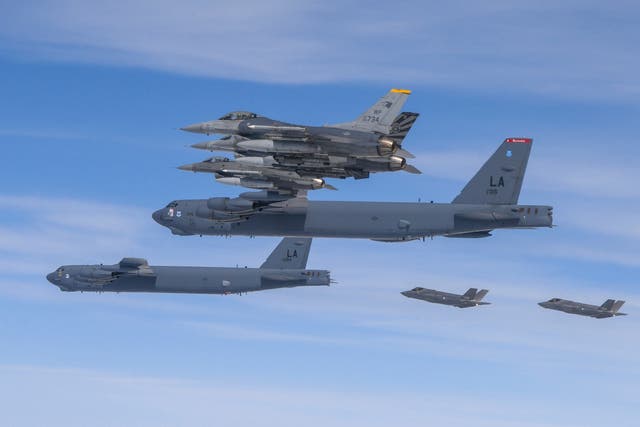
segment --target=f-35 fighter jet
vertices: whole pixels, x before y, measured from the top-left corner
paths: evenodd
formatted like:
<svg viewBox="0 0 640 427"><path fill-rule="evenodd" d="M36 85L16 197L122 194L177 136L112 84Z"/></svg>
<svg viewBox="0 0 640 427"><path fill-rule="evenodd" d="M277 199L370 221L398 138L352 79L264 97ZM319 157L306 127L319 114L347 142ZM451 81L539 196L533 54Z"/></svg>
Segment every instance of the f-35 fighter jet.
<svg viewBox="0 0 640 427"><path fill-rule="evenodd" d="M407 297L423 300L428 302L453 306L460 308L474 307L480 305L487 305L491 303L481 301L489 291L485 289L479 291L475 288L471 288L461 295L435 290L417 287L411 290L402 292L400 293Z"/></svg>
<svg viewBox="0 0 640 427"><path fill-rule="evenodd" d="M311 242L311 238L284 238L260 268L191 267L173 266L149 266L145 259L137 258L124 258L116 265L66 265L47 275L47 280L64 291L127 292L222 294L241 293L279 288L287 288L301 286L328 286L330 282L330 272L325 270L307 270L306 266Z"/></svg>
<svg viewBox="0 0 640 427"><path fill-rule="evenodd" d="M600 306L588 304L557 298L553 298L545 302L540 302L539 305L544 308L561 311L566 313L592 317L597 319L625 315L627 313L620 313L619 310L626 301L609 299Z"/></svg>

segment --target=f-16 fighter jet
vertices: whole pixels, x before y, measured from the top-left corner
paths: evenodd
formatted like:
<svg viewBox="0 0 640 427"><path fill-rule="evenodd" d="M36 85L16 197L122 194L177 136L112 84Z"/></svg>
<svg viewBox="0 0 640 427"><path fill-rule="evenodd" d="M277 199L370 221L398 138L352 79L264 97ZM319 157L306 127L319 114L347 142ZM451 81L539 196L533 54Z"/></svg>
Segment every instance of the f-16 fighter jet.
<svg viewBox="0 0 640 427"><path fill-rule="evenodd" d="M487 305L491 303L481 301L489 291L485 289L479 291L475 288L471 288L461 295L449 293L441 291L417 287L412 290L401 292L402 295L411 298L419 299L433 303L455 306L455 307L462 308L474 307L480 305Z"/></svg>
<svg viewBox="0 0 640 427"><path fill-rule="evenodd" d="M232 136L225 139L197 144L192 147L215 151L232 151L248 155L271 155L289 157L301 156L319 158L330 156L363 157L374 156L391 156L401 148L401 143L419 114L413 113L399 113L411 91L400 89L393 89L353 122L323 126L310 126L293 124L274 120L251 112L232 112L216 120L191 125L181 128L186 131L207 134L224 134Z"/></svg>
<svg viewBox="0 0 640 427"><path fill-rule="evenodd" d="M539 303L541 307L554 310L562 311L570 314L574 314L596 318L605 318L623 315L627 313L620 313L619 310L626 301L609 299L600 306L586 304L558 298L553 298L547 301Z"/></svg>
<svg viewBox="0 0 640 427"><path fill-rule="evenodd" d="M179 169L187 171L213 173L217 182L230 185L237 185L255 189L296 192L300 190L314 190L324 188L335 190L333 186L326 183L322 177L305 175L295 171L270 166L268 162L261 158L242 157L234 160L223 157L214 157L202 162L179 166Z"/></svg>
<svg viewBox="0 0 640 427"><path fill-rule="evenodd" d="M188 171L210 173L215 174L215 178L218 182L233 185L240 185L248 188L274 190L314 190L324 188L336 190L324 181L325 177L344 179L351 176L362 177L368 176L369 172L385 171L403 169L411 173L421 173L412 166L407 165L404 159L394 156L386 158L353 158L350 163L336 163L334 167L326 166L322 169L318 168L281 164L272 157L238 157L234 159L223 157L213 157L201 162L179 166L178 169Z"/></svg>
<svg viewBox="0 0 640 427"><path fill-rule="evenodd" d="M338 201L310 201L305 197L266 191L244 193L234 199L219 197L202 200L176 200L153 213L154 220L170 229L174 234L187 235L302 236L316 237L364 238L388 242L406 241L433 236L468 238L488 237L494 229L552 227L552 207L543 205L519 205L518 201L532 142L530 138L507 138L451 203L346 202Z"/></svg>
<svg viewBox="0 0 640 427"><path fill-rule="evenodd" d="M325 270L307 270L306 266L311 242L311 238L284 238L260 268L191 267L171 266L149 266L145 259L137 258L124 258L116 265L73 265L61 266L55 271L47 275L47 280L64 291L125 292L224 294L241 293L279 288L288 288L300 286L328 286L330 282L330 272Z"/></svg>

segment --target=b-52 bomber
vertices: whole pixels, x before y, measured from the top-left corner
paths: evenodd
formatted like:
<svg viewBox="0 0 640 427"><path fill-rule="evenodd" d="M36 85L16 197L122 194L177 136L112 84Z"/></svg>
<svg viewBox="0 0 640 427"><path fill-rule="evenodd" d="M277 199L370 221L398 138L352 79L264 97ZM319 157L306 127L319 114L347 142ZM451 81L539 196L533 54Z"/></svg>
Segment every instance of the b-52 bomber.
<svg viewBox="0 0 640 427"><path fill-rule="evenodd" d="M230 151L241 157L266 158L270 167L276 167L314 178L332 177L337 178L352 177L356 179L368 178L370 173L403 170L412 173L421 173L417 168L407 164L407 159L415 156L401 148L402 142L417 118L418 113L400 112L410 92L402 89L393 89L354 121L335 125L315 126L299 125L278 121L249 112L232 112L216 120L186 126L181 130L209 134L227 134L223 139L193 144L193 148L214 151Z"/></svg>
<svg viewBox="0 0 640 427"><path fill-rule="evenodd" d="M171 266L149 266L145 259L137 258L123 258L119 263L112 265L73 265L61 266L55 271L47 275L47 280L58 287L63 291L124 292L181 293L210 294L233 294L281 288L288 288L302 286L327 286L331 283L329 270L307 270L306 266L311 242L311 238L284 238L260 268L191 267Z"/></svg>
<svg viewBox="0 0 640 427"><path fill-rule="evenodd" d="M619 312L619 310L626 301L609 299L600 306L588 304L557 298L553 298L544 302L540 302L539 305L544 308L561 311L571 314L575 314L600 319L623 315L627 314Z"/></svg>
<svg viewBox="0 0 640 427"><path fill-rule="evenodd" d="M463 294L454 294L437 290L427 289L421 287L417 287L411 290L402 292L400 293L407 297L423 300L428 302L453 306L460 308L465 308L474 307L480 305L486 305L491 304L488 302L483 302L482 300L488 292L485 288L479 291L475 288L470 288Z"/></svg>
<svg viewBox="0 0 640 427"><path fill-rule="evenodd" d="M153 219L177 235L268 236L289 236L363 238L387 242L400 242L435 236L466 238L479 238L491 236L492 231L498 229L526 229L553 226L552 207L543 205L519 205L518 200L532 144L531 138L507 138L451 203L346 202L340 201L310 201L305 197L292 197L275 192L264 191L243 193L237 198L216 197L202 200L175 200L152 214Z"/></svg>

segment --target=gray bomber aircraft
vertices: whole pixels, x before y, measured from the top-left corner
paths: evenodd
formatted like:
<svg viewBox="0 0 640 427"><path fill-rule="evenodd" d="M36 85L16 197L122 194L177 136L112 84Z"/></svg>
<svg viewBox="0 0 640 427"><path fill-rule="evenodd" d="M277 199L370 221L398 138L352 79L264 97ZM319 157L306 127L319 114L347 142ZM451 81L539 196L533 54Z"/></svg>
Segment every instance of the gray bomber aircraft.
<svg viewBox="0 0 640 427"><path fill-rule="evenodd" d="M180 129L186 131L207 134L225 134L233 137L194 145L192 147L214 151L232 151L251 155L312 156L322 158L329 156L391 156L400 149L403 139L418 116L416 113L399 113L411 91L400 89L393 89L353 122L322 126L310 126L293 124L275 120L254 113L241 111L229 113L216 120L189 125Z"/></svg>
<svg viewBox="0 0 640 427"><path fill-rule="evenodd" d="M453 306L460 308L474 307L480 305L486 305L491 304L488 302L481 302L488 292L485 288L479 291L475 288L470 288L463 294L454 294L437 290L427 289L421 287L417 287L411 290L402 292L400 293L407 297L423 300L428 302Z"/></svg>
<svg viewBox="0 0 640 427"><path fill-rule="evenodd" d="M178 235L308 236L315 237L364 238L388 242L406 241L435 236L470 238L488 237L494 229L524 229L553 226L552 207L544 205L519 205L518 200L532 144L530 138L507 138L451 203L348 202L336 201L310 201L305 197L291 197L275 192L264 191L243 193L237 198L218 197L196 200L175 200L152 214L153 219Z"/></svg>
<svg viewBox="0 0 640 427"><path fill-rule="evenodd" d="M539 303L541 307L554 310L562 311L566 313L592 317L597 319L625 315L627 313L620 313L619 310L626 301L609 299L600 306L588 304L557 298L553 298L547 301Z"/></svg>
<svg viewBox="0 0 640 427"><path fill-rule="evenodd" d="M329 270L307 270L306 266L311 242L311 238L284 238L260 268L191 267L175 266L149 266L145 259L137 258L124 258L116 265L73 265L61 266L55 271L47 275L47 280L64 291L128 292L181 293L214 294L230 294L302 286L327 286L331 283Z"/></svg>

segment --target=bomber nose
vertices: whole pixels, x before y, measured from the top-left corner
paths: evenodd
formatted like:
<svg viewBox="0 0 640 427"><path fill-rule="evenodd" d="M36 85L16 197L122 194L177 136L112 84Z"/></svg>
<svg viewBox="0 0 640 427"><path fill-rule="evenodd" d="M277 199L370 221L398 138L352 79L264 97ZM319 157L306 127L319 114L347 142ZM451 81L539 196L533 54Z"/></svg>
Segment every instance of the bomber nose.
<svg viewBox="0 0 640 427"><path fill-rule="evenodd" d="M161 208L160 210L156 210L152 215L153 220L162 225L162 219L163 213Z"/></svg>

